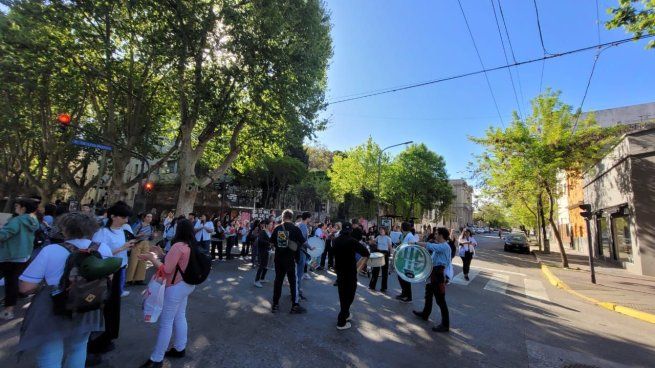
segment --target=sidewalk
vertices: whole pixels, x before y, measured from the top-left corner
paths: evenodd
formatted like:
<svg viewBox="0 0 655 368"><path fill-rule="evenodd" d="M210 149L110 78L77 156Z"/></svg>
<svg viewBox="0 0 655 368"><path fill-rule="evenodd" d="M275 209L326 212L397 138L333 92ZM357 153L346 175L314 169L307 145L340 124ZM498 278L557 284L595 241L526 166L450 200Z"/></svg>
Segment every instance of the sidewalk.
<svg viewBox="0 0 655 368"><path fill-rule="evenodd" d="M591 283L588 261L588 256L568 249L567 253L570 269L561 268L561 255L557 251L547 254L537 251L533 252L537 259L542 265L542 270L551 283L595 304L608 309L650 322L655 324L655 277L634 275L615 265L594 259L596 278L596 284Z"/></svg>

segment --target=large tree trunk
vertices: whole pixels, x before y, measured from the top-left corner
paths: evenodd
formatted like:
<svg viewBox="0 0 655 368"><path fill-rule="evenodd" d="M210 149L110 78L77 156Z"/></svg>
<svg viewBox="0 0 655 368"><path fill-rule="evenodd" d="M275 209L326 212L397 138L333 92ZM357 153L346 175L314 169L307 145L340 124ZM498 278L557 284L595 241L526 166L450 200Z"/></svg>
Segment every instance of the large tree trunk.
<svg viewBox="0 0 655 368"><path fill-rule="evenodd" d="M199 189L198 180L195 172L195 168L199 157L193 149L191 142L191 135L189 131L182 131L183 136L179 152L179 173L180 183L179 192L176 210L176 215L186 215L193 210L195 202Z"/></svg>
<svg viewBox="0 0 655 368"><path fill-rule="evenodd" d="M561 255L562 267L567 268L569 267L568 262L567 256L565 250L561 237L559 230L554 220L554 205L555 205L553 196L550 188L546 185L546 190L549 200L550 207L549 210L549 222L552 228L558 243L559 250Z"/></svg>
<svg viewBox="0 0 655 368"><path fill-rule="evenodd" d="M538 198L538 210L540 218L540 224L543 243L543 250L546 254L550 252L550 247L549 242L547 238L546 228L545 215L544 216L543 200L542 195L541 192Z"/></svg>

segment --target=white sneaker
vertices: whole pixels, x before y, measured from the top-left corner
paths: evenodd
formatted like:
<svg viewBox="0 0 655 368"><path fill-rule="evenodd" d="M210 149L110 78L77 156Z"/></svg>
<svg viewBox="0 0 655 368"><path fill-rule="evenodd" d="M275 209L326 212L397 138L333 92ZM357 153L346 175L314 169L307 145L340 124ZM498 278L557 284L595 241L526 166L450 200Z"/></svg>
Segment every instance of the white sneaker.
<svg viewBox="0 0 655 368"><path fill-rule="evenodd" d="M123 291L123 294L122 292L121 297L125 297L129 296L130 292L128 291Z"/></svg>
<svg viewBox="0 0 655 368"><path fill-rule="evenodd" d="M254 284L255 287L262 288L263 286L259 281L255 281Z"/></svg>
<svg viewBox="0 0 655 368"><path fill-rule="evenodd" d="M312 278L308 275L309 274L304 273L306 274L303 274L303 279L308 280Z"/></svg>
<svg viewBox="0 0 655 368"><path fill-rule="evenodd" d="M0 319L5 320L10 320L15 318L13 317L15 317L13 312L3 311L0 315Z"/></svg>
<svg viewBox="0 0 655 368"><path fill-rule="evenodd" d="M259 283L269 283L270 281L265 279L263 279L259 281L261 282Z"/></svg>
<svg viewBox="0 0 655 368"><path fill-rule="evenodd" d="M348 329L352 327L350 322L345 322L347 323L343 326L338 326L337 324L337 330L344 330Z"/></svg>

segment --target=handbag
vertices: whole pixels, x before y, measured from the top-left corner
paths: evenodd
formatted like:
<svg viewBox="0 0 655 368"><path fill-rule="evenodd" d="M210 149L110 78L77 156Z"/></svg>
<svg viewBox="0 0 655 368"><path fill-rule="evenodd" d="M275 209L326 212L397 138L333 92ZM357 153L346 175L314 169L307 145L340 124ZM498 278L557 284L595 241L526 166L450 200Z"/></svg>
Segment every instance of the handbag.
<svg viewBox="0 0 655 368"><path fill-rule="evenodd" d="M160 315L163 308L164 301L166 280L162 272L159 269L153 276L149 283L147 289L142 293L143 298L142 309L145 323L156 323Z"/></svg>

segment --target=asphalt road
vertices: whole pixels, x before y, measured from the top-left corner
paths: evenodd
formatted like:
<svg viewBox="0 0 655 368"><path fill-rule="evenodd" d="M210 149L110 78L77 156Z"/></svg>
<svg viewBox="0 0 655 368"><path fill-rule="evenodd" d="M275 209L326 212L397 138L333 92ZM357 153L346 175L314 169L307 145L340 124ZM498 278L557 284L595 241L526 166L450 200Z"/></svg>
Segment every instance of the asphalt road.
<svg viewBox="0 0 655 368"><path fill-rule="evenodd" d="M186 358L165 363L165 367L435 367L655 367L655 326L594 306L551 286L543 277L533 256L503 252L500 240L491 236L478 235L479 249L472 265L471 281L467 283L458 275L447 288L447 299L451 315L451 332L445 335L432 332L431 327L440 320L439 310L435 305L430 323L415 318L410 310L422 308L423 284L414 285L414 304L401 304L392 298L400 291L394 274L390 278L388 295L367 290L368 279L362 275L353 310L353 329L338 332L335 327L338 308L337 290L332 285L335 275L325 272L314 274L303 286L309 301L303 304L309 311L304 315L287 314L289 306L288 287L284 290L280 314L270 314L271 282L261 289L253 287L254 271L242 261L216 262L209 280L195 290L189 301L189 344ZM120 339L116 341L117 349L107 355L102 367L136 368L148 358L156 337L156 327L142 322L138 288L132 288L133 292L124 301ZM19 320L0 325L0 367L26 367L34 364L28 355L21 364L17 364L12 350L16 343ZM461 274L461 260L455 259L455 274Z"/></svg>

